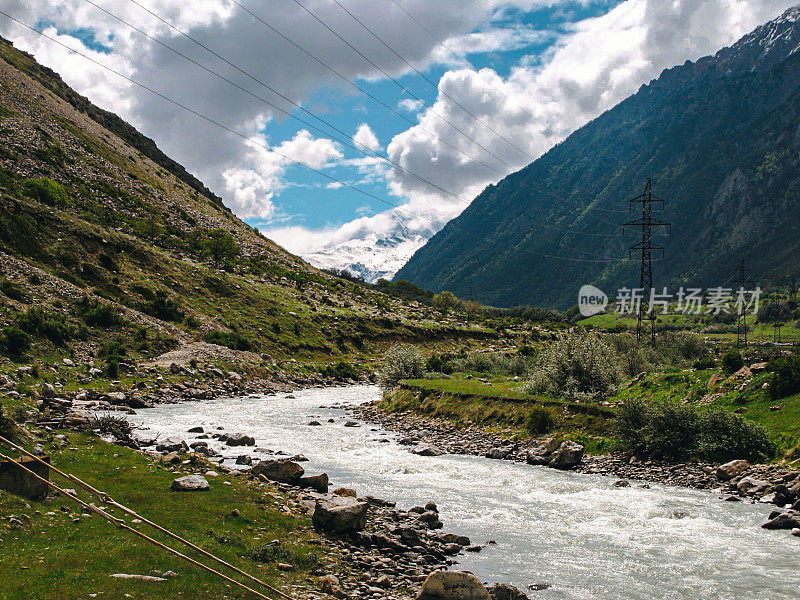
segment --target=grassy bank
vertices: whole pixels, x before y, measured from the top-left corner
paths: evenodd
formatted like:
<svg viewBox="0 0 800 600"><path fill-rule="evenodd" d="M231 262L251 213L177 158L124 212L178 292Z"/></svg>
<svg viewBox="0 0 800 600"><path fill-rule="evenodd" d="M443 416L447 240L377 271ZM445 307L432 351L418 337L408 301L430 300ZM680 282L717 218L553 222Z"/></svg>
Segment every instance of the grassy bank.
<svg viewBox="0 0 800 600"><path fill-rule="evenodd" d="M171 481L179 475L136 451L105 443L92 434L69 433L64 443L54 439L45 445L54 465L111 494L115 499L205 549L279 588L294 584L306 585L309 573L323 564L323 551L307 516L285 510L291 503L275 488L250 484L239 477L224 475L210 479L210 492L174 492L169 489ZM15 525L6 518L0 524L0 568L4 579L0 595L3 600L83 598L94 594L108 598L244 598L250 595L124 531L119 531L99 516L81 517L80 506L62 496L39 502L27 501L0 491L0 515L13 516L23 524ZM111 573L150 574L154 571L177 573L162 583L111 578ZM260 554L265 563L252 559L255 552L277 538L278 546ZM145 529L147 534L174 547L166 536ZM277 569L277 562L293 564L295 572L285 572ZM204 470L205 465L187 465L187 471Z"/></svg>

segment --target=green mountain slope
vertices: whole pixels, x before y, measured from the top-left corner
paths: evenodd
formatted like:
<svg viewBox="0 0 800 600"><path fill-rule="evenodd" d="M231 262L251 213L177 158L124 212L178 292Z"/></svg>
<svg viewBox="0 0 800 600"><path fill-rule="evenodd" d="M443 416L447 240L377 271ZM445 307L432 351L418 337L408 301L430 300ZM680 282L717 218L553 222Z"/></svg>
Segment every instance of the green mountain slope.
<svg viewBox="0 0 800 600"><path fill-rule="evenodd" d="M68 356L88 360L112 341L122 345L117 351L135 358L153 357L171 349L188 349L184 357L261 360L260 356L320 358L364 354L394 339L431 339L483 334L454 319L443 323L430 307L414 304L366 286L318 271L236 218L215 195L128 124L73 92L56 74L3 40L0 44L0 364L11 359Z"/></svg>
<svg viewBox="0 0 800 600"><path fill-rule="evenodd" d="M653 178L654 192L668 201L659 218L672 223L672 236L657 239L665 248L664 258L655 263L656 286L692 284L707 287L723 285L743 257L759 281L800 272L800 170L800 57L795 53L800 45L800 9L791 9L781 18L767 24L715 56L670 69L634 95L578 131L528 167L487 188L471 205L415 254L396 276L435 290L447 289L464 296L472 288L480 300L502 306L529 303L562 308L575 304L579 287L590 282L613 294L619 287L638 285L638 262L606 260L627 256L627 248L638 241L633 231L621 238L621 224L637 215L624 213L628 199L642 192L646 178Z"/></svg>

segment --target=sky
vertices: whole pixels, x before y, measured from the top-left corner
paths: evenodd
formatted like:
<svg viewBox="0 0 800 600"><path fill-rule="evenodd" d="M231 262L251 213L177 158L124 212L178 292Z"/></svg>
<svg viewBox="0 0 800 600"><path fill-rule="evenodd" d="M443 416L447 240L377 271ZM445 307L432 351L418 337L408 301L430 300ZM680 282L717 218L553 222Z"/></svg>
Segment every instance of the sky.
<svg viewBox="0 0 800 600"><path fill-rule="evenodd" d="M713 53L792 6L795 0L219 0L0 0L0 10L60 41L62 46L0 15L0 33L62 75L65 81L98 105L127 119L220 196L235 214L287 248L321 267L353 267L369 278L393 274L422 243L462 211L481 190L531 162L568 135L672 66ZM224 130L130 82L140 83L225 126Z"/></svg>

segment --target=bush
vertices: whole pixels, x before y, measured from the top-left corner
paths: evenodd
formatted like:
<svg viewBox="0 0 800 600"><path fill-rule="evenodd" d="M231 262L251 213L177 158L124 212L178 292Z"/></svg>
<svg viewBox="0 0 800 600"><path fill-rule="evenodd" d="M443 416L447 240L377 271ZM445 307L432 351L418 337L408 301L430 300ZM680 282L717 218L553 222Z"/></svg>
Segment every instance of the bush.
<svg viewBox="0 0 800 600"><path fill-rule="evenodd" d="M723 356L721 360L721 366L723 373L732 374L741 369L744 365L743 359L739 351L735 350L728 350Z"/></svg>
<svg viewBox="0 0 800 600"><path fill-rule="evenodd" d="M464 356L455 357L449 361L454 371L464 372L473 371L477 372L513 375L525 375L532 369L533 361L529 358L520 354L510 356L497 352L475 352Z"/></svg>
<svg viewBox="0 0 800 600"><path fill-rule="evenodd" d="M693 364L693 368L697 370L703 370L712 369L716 367L716 362L713 357L707 356L696 360Z"/></svg>
<svg viewBox="0 0 800 600"><path fill-rule="evenodd" d="M350 363L343 361L339 361L332 365L326 365L320 370L320 374L325 377L329 377L337 379L356 379L359 377L359 373L355 366Z"/></svg>
<svg viewBox="0 0 800 600"><path fill-rule="evenodd" d="M215 330L207 333L204 337L204 341L208 343L214 344L230 348L230 349L247 351L253 348L252 342L244 336L236 332L227 332Z"/></svg>
<svg viewBox="0 0 800 600"><path fill-rule="evenodd" d="M113 305L100 303L97 299L84 296L76 303L76 311L81 318L90 326L105 327L120 327L123 323L123 319L120 313Z"/></svg>
<svg viewBox="0 0 800 600"><path fill-rule="evenodd" d="M532 436L541 435L549 432L555 427L555 420L550 410L543 407L534 407L529 414L526 423L526 429Z"/></svg>
<svg viewBox="0 0 800 600"><path fill-rule="evenodd" d="M113 379L118 378L120 371L120 365L117 360L112 358L107 360L105 372L108 378Z"/></svg>
<svg viewBox="0 0 800 600"><path fill-rule="evenodd" d="M800 356L792 356L788 357L782 357L775 359L768 364L768 369L774 373L768 389L770 397L774 399L780 399L800 392Z"/></svg>
<svg viewBox="0 0 800 600"><path fill-rule="evenodd" d="M103 344L98 351L98 357L106 359L108 361L114 361L118 362L124 359L127 355L127 347L122 339L116 339Z"/></svg>
<svg viewBox="0 0 800 600"><path fill-rule="evenodd" d="M40 307L32 307L17 319L18 326L27 333L35 335L42 335L46 337L55 344L60 345L75 337L76 331L74 327L68 323L66 317L61 313L46 310Z"/></svg>
<svg viewBox="0 0 800 600"><path fill-rule="evenodd" d="M721 462L739 458L754 461L767 459L774 454L775 449L764 428L744 420L738 415L723 411L700 412L695 407L667 401L651 402L640 399L631 399L620 408L616 421L616 432L621 442L634 454L642 458L675 459L699 458L705 460Z"/></svg>
<svg viewBox="0 0 800 600"><path fill-rule="evenodd" d="M536 393L547 393L575 400L587 399L596 400L612 394L623 378L623 371L620 365L619 355L613 345L597 335L589 333L565 335L543 350L537 357L533 371L533 375L525 387L526 391Z"/></svg>
<svg viewBox="0 0 800 600"><path fill-rule="evenodd" d="M27 295L21 286L6 279L3 279L0 283L0 292L1 292L10 299L22 302L26 302L28 299Z"/></svg>
<svg viewBox="0 0 800 600"><path fill-rule="evenodd" d="M69 195L65 187L52 179L45 177L35 179L28 179L23 184L23 193L28 197L48 205L62 208L70 206L71 202Z"/></svg>
<svg viewBox="0 0 800 600"><path fill-rule="evenodd" d="M432 355L426 362L426 371L436 373L451 374L454 370L453 366L451 365L446 356L440 356Z"/></svg>
<svg viewBox="0 0 800 600"><path fill-rule="evenodd" d="M425 361L422 355L413 345L407 344L396 344L385 355L382 368L379 374L379 382L382 389L389 390L395 387L400 380L405 379L413 379L422 377L425 366Z"/></svg>
<svg viewBox="0 0 800 600"><path fill-rule="evenodd" d="M7 439L14 439L16 432L16 425L14 421L9 417L5 413L2 405L0 403L0 434Z"/></svg>
<svg viewBox="0 0 800 600"><path fill-rule="evenodd" d="M165 321L180 323L184 317L184 312L181 310L179 301L174 297L169 297L166 290L157 290L151 300L144 304L142 308L144 312L152 316Z"/></svg>
<svg viewBox="0 0 800 600"><path fill-rule="evenodd" d="M12 356L17 357L21 356L31 348L31 339L29 335L15 326L10 326L0 329L0 345L6 352Z"/></svg>

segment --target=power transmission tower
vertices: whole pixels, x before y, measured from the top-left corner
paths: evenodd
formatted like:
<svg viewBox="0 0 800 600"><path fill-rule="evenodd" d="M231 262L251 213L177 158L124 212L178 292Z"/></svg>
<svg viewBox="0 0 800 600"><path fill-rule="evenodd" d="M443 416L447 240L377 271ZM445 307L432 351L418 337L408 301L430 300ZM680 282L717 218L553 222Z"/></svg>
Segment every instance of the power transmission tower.
<svg viewBox="0 0 800 600"><path fill-rule="evenodd" d="M743 304L741 301L738 305L737 318L737 347L741 347L743 345L746 347L748 343L747 336L747 326L745 312ZM743 259L742 258L740 265L736 270L736 274L738 275L738 290L741 292L746 284L750 281L749 270L745 268Z"/></svg>
<svg viewBox="0 0 800 600"><path fill-rule="evenodd" d="M630 201L630 211L636 202L641 204L641 218L627 222L623 226L623 235L627 227L641 228L641 241L629 248L629 257L635 252L640 252L641 256L640 285L642 296L638 309L636 334L638 342L642 340L645 319L651 321L650 332L651 343L655 343L655 323L656 317L652 310L650 299L653 292L652 256L654 251L663 253L665 248L653 244L652 237L653 228L666 227L670 234L670 224L653 218L652 213L653 202L664 204L664 200L652 194L652 188L651 179L648 177L644 193Z"/></svg>

